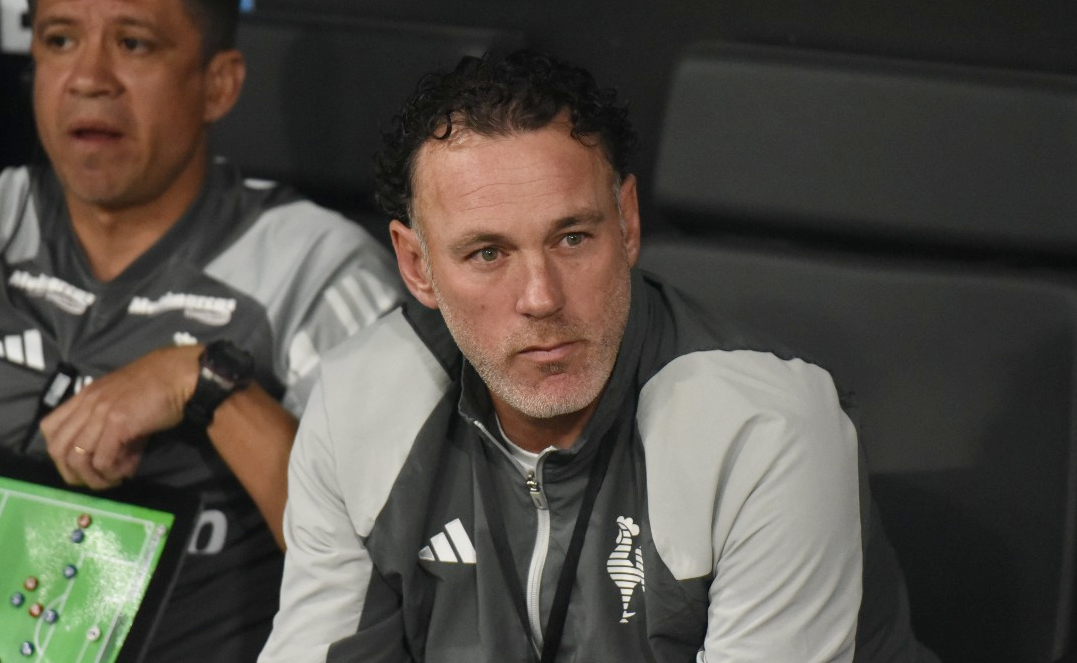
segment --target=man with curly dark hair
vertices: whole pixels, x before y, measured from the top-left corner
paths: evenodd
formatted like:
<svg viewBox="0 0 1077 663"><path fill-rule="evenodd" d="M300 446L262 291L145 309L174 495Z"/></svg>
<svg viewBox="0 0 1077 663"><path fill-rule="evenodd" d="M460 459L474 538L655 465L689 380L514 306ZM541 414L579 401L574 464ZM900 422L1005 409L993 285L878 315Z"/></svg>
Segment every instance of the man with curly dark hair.
<svg viewBox="0 0 1077 663"><path fill-rule="evenodd" d="M291 458L285 534L288 546L281 606L261 662L344 661L786 661L918 660L895 568L861 518L871 511L858 470L858 442L829 374L815 365L751 348L734 336L716 333L670 287L634 269L641 242L636 180L627 167L635 136L623 107L584 70L541 54L522 51L502 60L466 58L453 71L425 77L397 119L378 162L379 201L393 218L390 229L400 271L417 303L387 317L324 362Z"/></svg>

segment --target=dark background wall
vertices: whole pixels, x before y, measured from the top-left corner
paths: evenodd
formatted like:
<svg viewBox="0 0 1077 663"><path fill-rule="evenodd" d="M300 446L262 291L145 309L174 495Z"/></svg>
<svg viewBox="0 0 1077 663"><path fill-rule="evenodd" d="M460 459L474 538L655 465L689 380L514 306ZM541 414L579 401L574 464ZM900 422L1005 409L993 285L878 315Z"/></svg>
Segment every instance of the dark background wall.
<svg viewBox="0 0 1077 663"><path fill-rule="evenodd" d="M530 44L588 66L602 82L617 86L629 103L643 140L637 169L643 180L643 203L648 208L647 186L661 125L663 103L675 58L683 47L697 40L713 39L772 44L790 44L820 49L1071 74L1077 74L1077 4L1071 0L804 0L668 0L664 2L625 0L616 3L597 0L471 0L465 3L436 0L257 0L257 10L282 11L508 29L522 32ZM32 151L32 124L25 94L26 58L4 54L0 59L0 166L24 161Z"/></svg>
<svg viewBox="0 0 1077 663"><path fill-rule="evenodd" d="M258 8L334 13L365 18L424 21L518 30L524 33L531 44L588 66L601 82L617 86L628 101L642 139L639 164L645 210L648 202L647 185L656 150L667 86L677 54L685 45L704 38L796 46L928 60L1077 74L1077 3L1069 0L622 0L615 2L599 0L472 0L466 3L425 0L258 0Z"/></svg>

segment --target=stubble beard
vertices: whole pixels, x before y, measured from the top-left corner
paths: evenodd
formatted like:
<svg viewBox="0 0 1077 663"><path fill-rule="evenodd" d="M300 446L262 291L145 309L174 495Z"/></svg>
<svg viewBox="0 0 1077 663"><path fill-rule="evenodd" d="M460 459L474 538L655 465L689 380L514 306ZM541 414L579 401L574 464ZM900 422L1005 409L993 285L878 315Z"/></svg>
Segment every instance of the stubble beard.
<svg viewBox="0 0 1077 663"><path fill-rule="evenodd" d="M474 322L457 315L453 307L447 304L433 277L431 281L436 299L447 326L456 343L493 395L518 412L535 419L547 419L581 411L597 399L608 381L617 357L627 318L630 300L630 280L627 274L617 281L600 318L592 325L574 322L560 316L536 321L501 340L493 351L482 348ZM520 349L552 340L584 339L586 356L581 363L555 362L541 365L537 369L548 377L569 373L568 384L561 388L543 389L548 380L543 380L535 387L512 375L509 364Z"/></svg>

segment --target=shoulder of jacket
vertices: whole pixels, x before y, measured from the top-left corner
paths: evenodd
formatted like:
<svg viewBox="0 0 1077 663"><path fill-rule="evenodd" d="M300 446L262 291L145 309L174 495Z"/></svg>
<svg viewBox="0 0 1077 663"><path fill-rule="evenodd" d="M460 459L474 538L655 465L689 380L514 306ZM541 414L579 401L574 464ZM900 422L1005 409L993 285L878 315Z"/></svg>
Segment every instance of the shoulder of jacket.
<svg viewBox="0 0 1077 663"><path fill-rule="evenodd" d="M715 351L689 353L670 362L643 387L637 412L638 429L645 452L649 511L659 553L677 578L702 577L711 571L719 553L715 543L729 533L741 503L768 476L800 467L808 475L819 464L856 470L857 445L855 431L840 405L832 379L824 369L798 359L783 359L763 351Z"/></svg>
<svg viewBox="0 0 1077 663"><path fill-rule="evenodd" d="M325 354L320 364L321 380L328 405L346 408L352 399L383 403L386 409L374 410L370 414L392 416L420 393L441 395L447 389L451 381L449 373L431 350L416 333L399 307L359 332L343 341Z"/></svg>

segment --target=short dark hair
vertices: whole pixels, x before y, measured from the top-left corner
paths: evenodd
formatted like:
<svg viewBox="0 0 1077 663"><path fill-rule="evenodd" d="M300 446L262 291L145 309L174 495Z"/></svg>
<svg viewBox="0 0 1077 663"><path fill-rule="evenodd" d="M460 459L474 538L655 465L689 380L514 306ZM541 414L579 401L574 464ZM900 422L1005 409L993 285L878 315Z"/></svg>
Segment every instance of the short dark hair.
<svg viewBox="0 0 1077 663"><path fill-rule="evenodd" d="M236 48L239 16L239 0L183 0L184 4L200 30L202 38L202 50L204 62L208 62L216 53Z"/></svg>
<svg viewBox="0 0 1077 663"><path fill-rule="evenodd" d="M219 52L235 48L239 13L239 0L181 0L200 31L203 62L208 63L212 56ZM28 0L30 20L34 18L38 0Z"/></svg>
<svg viewBox="0 0 1077 663"><path fill-rule="evenodd" d="M589 146L592 140L601 148L614 171L622 178L628 174L629 163L637 141L636 134L628 119L626 106L618 101L614 88L601 88L587 70L536 51L516 51L497 62L489 56L463 58L453 70L428 74L421 79L415 93L403 105L390 130L383 134L383 143L375 161L376 200L387 214L411 226L412 181L416 154L427 139L447 140L456 128L485 136L496 136L543 128L567 110L573 137Z"/></svg>

